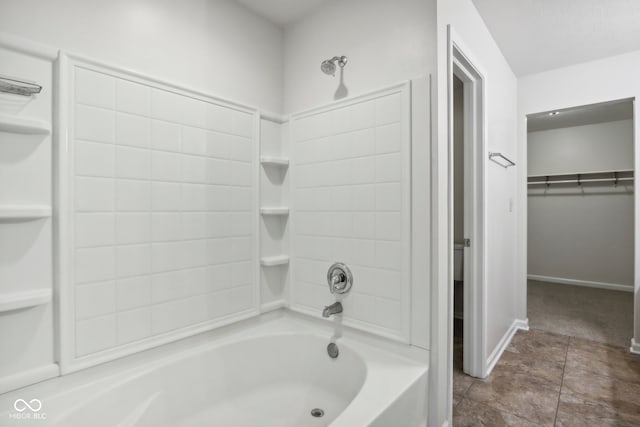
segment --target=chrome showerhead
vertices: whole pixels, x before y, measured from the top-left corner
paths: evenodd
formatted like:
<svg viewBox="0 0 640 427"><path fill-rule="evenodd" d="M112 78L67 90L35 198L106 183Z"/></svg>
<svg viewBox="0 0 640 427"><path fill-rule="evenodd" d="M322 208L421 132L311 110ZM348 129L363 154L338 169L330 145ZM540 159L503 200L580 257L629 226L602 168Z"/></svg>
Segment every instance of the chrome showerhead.
<svg viewBox="0 0 640 427"><path fill-rule="evenodd" d="M335 63L330 60L324 60L321 64L321 71L328 75L335 75L335 72L336 68Z"/></svg>
<svg viewBox="0 0 640 427"><path fill-rule="evenodd" d="M334 56L333 58L325 60L321 63L321 69L324 74L335 76L336 66L336 62L342 69L346 65L347 61L347 56Z"/></svg>

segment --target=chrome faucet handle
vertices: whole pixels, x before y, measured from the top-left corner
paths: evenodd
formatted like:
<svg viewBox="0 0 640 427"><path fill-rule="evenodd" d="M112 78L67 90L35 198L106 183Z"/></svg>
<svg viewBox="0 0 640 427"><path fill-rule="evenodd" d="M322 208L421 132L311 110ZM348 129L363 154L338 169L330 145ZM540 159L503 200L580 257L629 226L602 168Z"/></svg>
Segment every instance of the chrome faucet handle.
<svg viewBox="0 0 640 427"><path fill-rule="evenodd" d="M327 279L329 287L331 293L343 294L349 292L353 284L353 277L349 268L343 263L334 263L329 269L327 273Z"/></svg>

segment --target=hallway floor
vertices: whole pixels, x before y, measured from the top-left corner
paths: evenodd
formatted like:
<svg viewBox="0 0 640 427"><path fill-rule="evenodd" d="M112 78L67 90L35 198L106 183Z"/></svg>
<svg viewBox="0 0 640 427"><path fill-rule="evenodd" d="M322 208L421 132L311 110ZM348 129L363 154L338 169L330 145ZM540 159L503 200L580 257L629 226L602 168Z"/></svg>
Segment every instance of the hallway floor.
<svg viewBox="0 0 640 427"><path fill-rule="evenodd" d="M454 369L453 378L454 398L453 423L454 427L471 426L508 426L531 427L554 426L640 426L640 356L631 355L627 349L580 338L571 337L533 329L527 332L521 331L516 334L490 376L484 380L472 378L462 373L462 343L457 337L454 346Z"/></svg>

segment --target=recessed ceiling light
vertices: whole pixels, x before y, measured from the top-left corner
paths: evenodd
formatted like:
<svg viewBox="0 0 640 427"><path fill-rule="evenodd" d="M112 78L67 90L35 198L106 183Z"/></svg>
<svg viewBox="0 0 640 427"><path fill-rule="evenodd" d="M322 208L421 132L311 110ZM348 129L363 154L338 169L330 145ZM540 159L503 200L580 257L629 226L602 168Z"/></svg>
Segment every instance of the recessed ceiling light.
<svg viewBox="0 0 640 427"><path fill-rule="evenodd" d="M561 112L557 111L553 111L555 112L549 112L548 115L550 116L554 116L559 114Z"/></svg>

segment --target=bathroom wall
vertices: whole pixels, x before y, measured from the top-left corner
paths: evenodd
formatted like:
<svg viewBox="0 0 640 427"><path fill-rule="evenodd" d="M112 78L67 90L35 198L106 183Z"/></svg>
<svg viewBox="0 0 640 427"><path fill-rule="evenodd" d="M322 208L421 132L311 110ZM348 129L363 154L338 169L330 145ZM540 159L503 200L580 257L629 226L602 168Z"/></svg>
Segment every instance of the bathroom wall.
<svg viewBox="0 0 640 427"><path fill-rule="evenodd" d="M240 102L278 112L282 112L283 86L283 33L281 29L232 0L191 0L187 2L144 0L111 0L107 2L96 0L53 0L49 1L27 0L18 1L0 0L0 27L3 31L102 61Z"/></svg>
<svg viewBox="0 0 640 427"><path fill-rule="evenodd" d="M526 319L526 313L518 313L514 308L515 293L516 229L516 212L521 208L515 201L515 183L517 166L505 169L488 160L488 151L501 152L514 159L517 154L516 134L517 88L516 78L476 9L471 0L440 0L438 4L438 83L437 92L438 104L437 141L432 152L434 159L434 178L436 182L433 198L434 210L434 286L432 305L434 327L432 341L434 348L430 370L432 377L430 395L434 397L430 409L430 425L441 425L451 417L450 390L451 355L447 350L449 346L447 325L451 323L448 310L452 296L450 283L451 259L448 244L452 239L453 230L446 227L451 201L448 197L450 157L447 150L448 132L448 67L449 35L478 69L484 80L483 101L485 122L486 152L480 154L484 157L485 198L484 203L485 237L484 256L486 332L484 354L486 366L498 356L513 329L516 319Z"/></svg>
<svg viewBox="0 0 640 427"><path fill-rule="evenodd" d="M285 111L291 113L332 101L340 80L339 67L335 77L327 76L320 71L320 62L336 55L346 55L350 61L344 69L343 80L350 96L363 93L413 78L422 77L434 72L435 68L435 0L400 0L391 2L386 0L342 0L328 2L311 15L285 28Z"/></svg>
<svg viewBox="0 0 640 427"><path fill-rule="evenodd" d="M335 95L340 87L341 78L339 70L334 78L320 72L320 62L336 55L347 55L349 61L342 76L344 86L338 95L348 92L350 97L386 87L403 81L412 80L411 179L411 231L412 235L411 264L412 295L411 300L411 344L427 349L430 345L429 331L430 315L429 305L430 295L429 265L430 177L431 170L429 161L431 113L435 100L431 95L431 85L435 83L435 0L404 0L391 2L384 0L341 0L327 3L310 15L285 28L285 112L294 113L341 99Z"/></svg>
<svg viewBox="0 0 640 427"><path fill-rule="evenodd" d="M527 164L527 137L525 116L528 114L615 100L640 97L640 78L637 71L640 67L640 50L630 53L522 77L518 81L518 125L519 163ZM518 231L517 238L519 245L517 288L519 296L516 300L519 311L526 311L527 225L527 211L520 210L518 215ZM632 347L634 351L639 352L638 338L640 333L640 297L638 275L634 273L635 303L635 323L634 334L636 344ZM640 158L640 118L636 111L634 118L634 169L638 170ZM634 236L634 271L640 271L640 228L635 227ZM523 203L522 199L526 199L526 171L519 170L518 185L519 204ZM634 224L640 224L640 199L635 191L634 200Z"/></svg>
<svg viewBox="0 0 640 427"><path fill-rule="evenodd" d="M409 85L405 84L324 108L292 115L292 171L293 219L292 240L294 256L291 307L317 317L322 313L322 308L339 298L344 308L342 320L345 324L410 343L410 295L409 268L410 232L409 228L410 202L410 141L409 126L410 120ZM332 262L342 262L350 266L354 279L353 289L346 295L331 295L327 285L326 273Z"/></svg>
<svg viewBox="0 0 640 427"><path fill-rule="evenodd" d="M63 341L71 347L63 350L63 369L71 370L256 314L258 309L257 246L257 112L111 69L71 58L68 71L71 104L68 115L70 138L69 158L62 154L62 241L74 247L68 259L63 249L61 256L64 312L71 310L68 323L63 323ZM74 200L66 217L66 199Z"/></svg>

